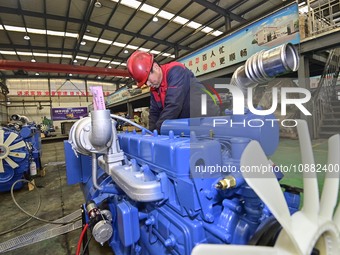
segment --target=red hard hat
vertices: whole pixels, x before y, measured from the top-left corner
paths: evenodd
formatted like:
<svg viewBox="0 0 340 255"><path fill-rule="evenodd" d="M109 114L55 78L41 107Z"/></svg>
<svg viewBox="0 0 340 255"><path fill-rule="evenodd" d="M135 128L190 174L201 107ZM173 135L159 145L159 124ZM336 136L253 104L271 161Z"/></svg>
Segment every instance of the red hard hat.
<svg viewBox="0 0 340 255"><path fill-rule="evenodd" d="M141 51L135 51L129 58L127 61L127 65L128 71L139 87L146 83L147 80L152 68L153 62L153 56L152 54Z"/></svg>

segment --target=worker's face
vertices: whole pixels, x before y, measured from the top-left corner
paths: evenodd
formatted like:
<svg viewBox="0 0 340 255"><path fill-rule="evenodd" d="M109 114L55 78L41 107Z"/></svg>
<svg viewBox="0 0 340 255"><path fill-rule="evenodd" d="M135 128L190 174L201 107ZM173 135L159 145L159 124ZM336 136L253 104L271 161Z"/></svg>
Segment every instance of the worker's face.
<svg viewBox="0 0 340 255"><path fill-rule="evenodd" d="M162 79L162 71L160 67L157 63L153 63L153 67L149 75L148 79L146 83L147 85L153 88L158 88L160 86Z"/></svg>

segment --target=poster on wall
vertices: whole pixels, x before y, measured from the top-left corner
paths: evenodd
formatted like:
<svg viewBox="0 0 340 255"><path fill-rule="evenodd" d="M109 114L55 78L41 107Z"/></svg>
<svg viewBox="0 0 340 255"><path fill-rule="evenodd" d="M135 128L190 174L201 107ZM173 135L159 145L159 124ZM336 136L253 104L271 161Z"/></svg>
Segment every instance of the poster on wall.
<svg viewBox="0 0 340 255"><path fill-rule="evenodd" d="M286 43L298 44L300 42L298 8L298 4L293 4L278 11L268 16L245 27L226 37L221 39L214 43L179 60L197 76L198 76L227 67L245 61L251 56L257 52L273 48L279 45Z"/></svg>
<svg viewBox="0 0 340 255"><path fill-rule="evenodd" d="M56 121L63 120L74 120L79 119L88 115L88 111L87 107L74 107L72 108L52 108L51 111L52 120Z"/></svg>
<svg viewBox="0 0 340 255"><path fill-rule="evenodd" d="M114 103L127 99L130 95L127 87L123 87L114 93L108 96L106 100L106 104L109 105L113 103Z"/></svg>
<svg viewBox="0 0 340 255"><path fill-rule="evenodd" d="M115 92L107 97L106 100L106 105L110 105L114 103L120 102L134 97L140 95L144 93L148 93L150 92L149 87L144 86L143 88L130 88L124 87Z"/></svg>

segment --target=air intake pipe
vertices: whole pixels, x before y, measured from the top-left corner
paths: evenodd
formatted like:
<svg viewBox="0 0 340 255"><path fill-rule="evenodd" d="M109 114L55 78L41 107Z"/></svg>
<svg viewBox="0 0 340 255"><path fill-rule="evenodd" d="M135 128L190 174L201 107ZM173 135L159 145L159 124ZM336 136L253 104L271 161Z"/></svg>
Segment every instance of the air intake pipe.
<svg viewBox="0 0 340 255"><path fill-rule="evenodd" d="M87 155L91 155L91 153L107 153L108 148L110 148L114 139L116 135L116 131L113 126L114 124L111 119L109 110L96 110L91 113L91 117L85 117L77 121L72 127L70 131L69 138L69 142L74 150L82 154ZM118 149L114 148L115 153Z"/></svg>
<svg viewBox="0 0 340 255"><path fill-rule="evenodd" d="M29 121L28 117L19 115L17 114L13 114L12 116L11 114L11 119L14 121L19 121L23 123L23 124L27 124Z"/></svg>
<svg viewBox="0 0 340 255"><path fill-rule="evenodd" d="M297 71L299 64L299 59L298 54L294 46L290 43L284 44L272 49L267 50L263 50L253 55L247 60L245 64L237 69L234 73L231 80L231 84L236 86L240 88L246 96L248 88L254 87L259 84L268 82L277 76L287 73Z"/></svg>
<svg viewBox="0 0 340 255"><path fill-rule="evenodd" d="M100 151L104 148L108 148L111 146L112 142L113 133L112 120L110 116L110 111L108 110L96 110L91 113L91 129L89 137L89 140L93 147L98 148Z"/></svg>

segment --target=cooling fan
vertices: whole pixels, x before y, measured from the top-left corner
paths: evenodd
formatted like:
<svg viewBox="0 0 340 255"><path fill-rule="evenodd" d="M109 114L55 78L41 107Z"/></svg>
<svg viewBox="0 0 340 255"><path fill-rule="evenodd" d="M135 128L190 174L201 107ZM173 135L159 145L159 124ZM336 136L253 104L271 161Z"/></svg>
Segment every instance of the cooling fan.
<svg viewBox="0 0 340 255"><path fill-rule="evenodd" d="M49 131L49 126L45 124L41 124L40 127L41 132L43 132L44 133Z"/></svg>
<svg viewBox="0 0 340 255"><path fill-rule="evenodd" d="M0 131L0 174L5 173L5 169L4 164L6 167L6 162L11 169L14 169L20 166L20 162L26 157L28 153L27 152L26 144L18 134L14 132L8 131L4 131L2 128Z"/></svg>
<svg viewBox="0 0 340 255"><path fill-rule="evenodd" d="M317 179L317 175L315 171L303 171L304 201L302 209L291 216L289 210L278 181L274 173L268 173L264 176L259 176L255 177L253 173L242 172L243 176L248 184L257 194L268 207L282 227L282 229L273 247L242 245L225 245L203 244L197 246L192 250L192 255L218 254L243 255L309 255L313 254L326 255L340 255L340 205L335 211L339 188L340 145L340 135L334 135L328 141L328 170L325 174L325 179L321 199L319 199L319 195ZM298 120L298 131L302 162L306 167L314 165L314 158L309 133L306 122L302 120ZM251 141L245 150L241 158L241 166L268 166L268 159L257 141Z"/></svg>

